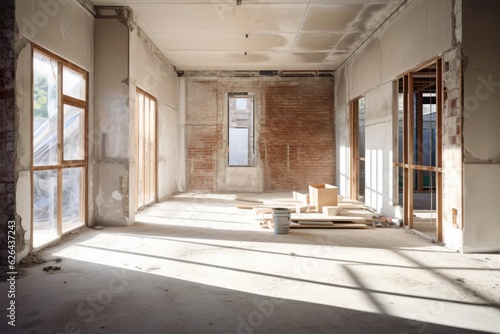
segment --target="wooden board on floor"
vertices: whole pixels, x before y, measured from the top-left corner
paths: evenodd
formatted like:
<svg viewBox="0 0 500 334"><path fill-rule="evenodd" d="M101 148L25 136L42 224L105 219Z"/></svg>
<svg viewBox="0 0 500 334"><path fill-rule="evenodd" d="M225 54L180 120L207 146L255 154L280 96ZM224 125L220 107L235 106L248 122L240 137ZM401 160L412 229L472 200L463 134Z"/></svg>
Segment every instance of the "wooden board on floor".
<svg viewBox="0 0 500 334"><path fill-rule="evenodd" d="M341 213L344 214L351 215L364 218L368 220L379 219L380 215L378 213L374 213L368 210L364 209L345 209L343 207Z"/></svg>
<svg viewBox="0 0 500 334"><path fill-rule="evenodd" d="M323 214L315 213L307 213L299 214L291 214L291 221L321 221L344 222L364 222L367 220L363 217L349 216L327 216Z"/></svg>
<svg viewBox="0 0 500 334"><path fill-rule="evenodd" d="M291 223L289 228L316 228L337 229L365 229L369 228L366 224L350 223L333 223L332 225L328 225L318 224L317 225L309 224L304 225L296 223Z"/></svg>
<svg viewBox="0 0 500 334"><path fill-rule="evenodd" d="M342 208L340 209L365 209L366 206L364 204L348 203L341 202L337 204Z"/></svg>

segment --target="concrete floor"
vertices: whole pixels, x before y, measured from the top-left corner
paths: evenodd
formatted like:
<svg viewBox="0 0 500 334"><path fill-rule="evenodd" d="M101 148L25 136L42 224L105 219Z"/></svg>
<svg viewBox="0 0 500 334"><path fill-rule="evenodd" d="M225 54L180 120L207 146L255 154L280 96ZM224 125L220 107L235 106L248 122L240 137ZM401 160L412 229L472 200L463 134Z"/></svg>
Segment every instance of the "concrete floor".
<svg viewBox="0 0 500 334"><path fill-rule="evenodd" d="M234 196L184 194L144 210L138 217L138 222L130 227L105 228L101 230L85 229L66 238L61 242L38 253L49 262L21 267L16 283L16 331L7 326L4 313L0 325L0 332L37 333L352 333L500 333L500 254L458 254L436 245L404 229L386 228L373 228L361 230L292 229L288 235L277 235L253 222L253 211L237 209L234 205ZM3 281L1 285L1 310L5 313L7 284ZM41 269L48 265L61 266L61 270L45 272Z"/></svg>

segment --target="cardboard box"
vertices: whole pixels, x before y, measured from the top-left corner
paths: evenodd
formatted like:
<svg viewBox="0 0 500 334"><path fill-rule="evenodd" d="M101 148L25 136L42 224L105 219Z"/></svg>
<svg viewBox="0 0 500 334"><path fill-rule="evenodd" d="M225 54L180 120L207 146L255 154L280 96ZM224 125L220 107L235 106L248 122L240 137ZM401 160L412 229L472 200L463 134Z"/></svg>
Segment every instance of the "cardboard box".
<svg viewBox="0 0 500 334"><path fill-rule="evenodd" d="M338 188L332 185L328 184L313 184L309 185L309 189L310 205L315 207L317 212L322 212L323 206L338 206Z"/></svg>

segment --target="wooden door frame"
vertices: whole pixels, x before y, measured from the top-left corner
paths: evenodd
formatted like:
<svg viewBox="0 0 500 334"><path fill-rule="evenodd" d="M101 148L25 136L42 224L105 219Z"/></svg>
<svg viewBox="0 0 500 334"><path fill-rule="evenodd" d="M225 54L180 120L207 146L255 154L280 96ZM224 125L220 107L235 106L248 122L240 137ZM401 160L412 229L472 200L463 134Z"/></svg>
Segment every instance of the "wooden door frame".
<svg viewBox="0 0 500 334"><path fill-rule="evenodd" d="M442 212L443 208L442 189L443 176L442 161L442 123L443 99L442 58L438 57L417 67L397 78L397 80L403 79L403 162L394 161L393 166L397 168L403 168L403 218L405 227L409 229L413 229L413 195L414 171L420 172L425 171L435 172L436 176L436 242L442 242L443 227ZM413 109L414 105L413 82L413 73L427 67L432 64L436 64L436 167L415 164L413 160L414 154L414 122Z"/></svg>
<svg viewBox="0 0 500 334"><path fill-rule="evenodd" d="M365 97L362 95L355 98L350 101L350 120L349 124L350 134L350 179L350 195L351 199L355 200L359 200L359 190L360 180L359 175L360 161L365 160L365 158L361 158L359 154L359 100Z"/></svg>

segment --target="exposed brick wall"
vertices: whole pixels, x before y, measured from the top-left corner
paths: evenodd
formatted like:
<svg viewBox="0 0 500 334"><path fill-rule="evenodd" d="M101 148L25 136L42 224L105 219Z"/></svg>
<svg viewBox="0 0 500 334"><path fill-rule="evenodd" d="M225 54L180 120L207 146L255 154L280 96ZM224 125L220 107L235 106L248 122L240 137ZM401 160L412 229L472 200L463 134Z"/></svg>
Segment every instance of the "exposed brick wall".
<svg viewBox="0 0 500 334"><path fill-rule="evenodd" d="M335 179L334 90L334 80L330 78L313 78L311 79L284 80L277 82L266 83L264 89L264 115L261 119L261 125L259 145L260 156L264 163L265 190L269 191L300 190L306 190L311 183L333 183Z"/></svg>
<svg viewBox="0 0 500 334"><path fill-rule="evenodd" d="M214 192L218 190L215 183L216 177L217 146L220 138L216 135L221 132L220 126L212 125L190 125L188 128L188 144L187 148L188 152L188 190L192 191L209 192Z"/></svg>
<svg viewBox="0 0 500 334"><path fill-rule="evenodd" d="M224 124L227 106L227 92L248 92L254 94L258 136L257 148L258 152L256 167L263 169L263 191L278 191L307 190L310 183L333 183L335 179L334 90L334 78L244 78L240 79L219 77L211 80L190 78L187 84L187 112L186 117L187 139L187 191L216 192L225 189L227 156L224 149L227 129Z"/></svg>
<svg viewBox="0 0 500 334"><path fill-rule="evenodd" d="M16 157L15 150L15 131L16 127L15 114L15 53L14 49L15 39L15 0L5 0L0 3L0 47L0 227L0 264L2 267L6 264L7 256L6 252L7 248L6 233L7 221L15 218L15 190L16 180L15 161Z"/></svg>
<svg viewBox="0 0 500 334"><path fill-rule="evenodd" d="M189 191L212 192L216 192L216 172L217 148L221 139L221 125L218 124L217 117L217 81L190 81L187 86L188 100L187 106L188 112L186 117L187 135L187 188Z"/></svg>
<svg viewBox="0 0 500 334"><path fill-rule="evenodd" d="M461 61L457 61L461 56L461 50L457 48L444 54L444 71L443 76L445 89L446 93L444 99L442 136L443 152L443 223L451 225L454 219L452 213L452 209L457 209L457 216L455 219L458 227L462 227L462 190L460 186L462 183L462 112L461 79L462 75L461 68Z"/></svg>

